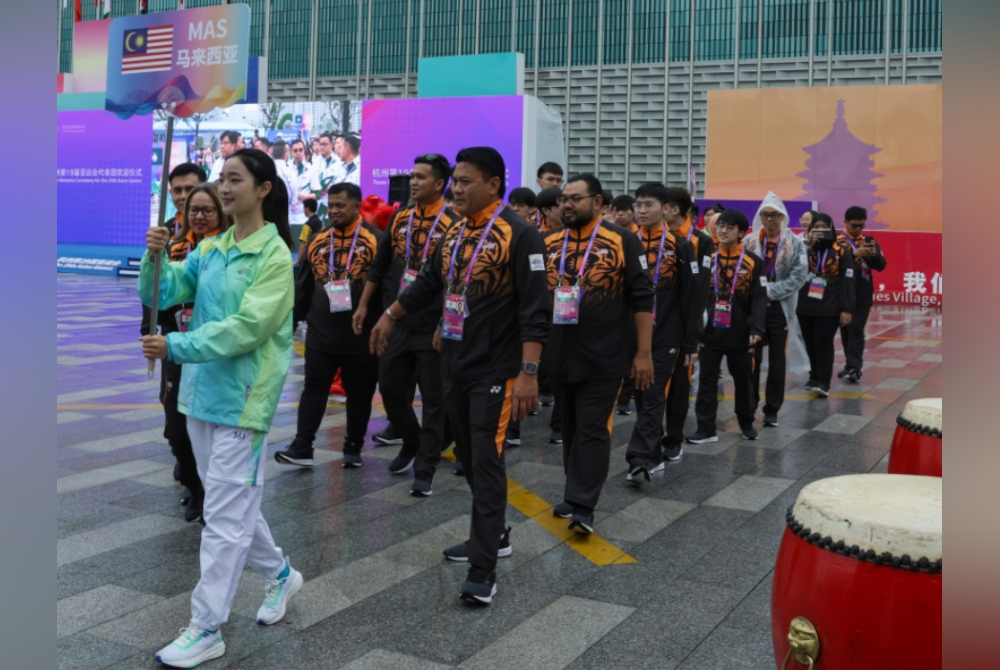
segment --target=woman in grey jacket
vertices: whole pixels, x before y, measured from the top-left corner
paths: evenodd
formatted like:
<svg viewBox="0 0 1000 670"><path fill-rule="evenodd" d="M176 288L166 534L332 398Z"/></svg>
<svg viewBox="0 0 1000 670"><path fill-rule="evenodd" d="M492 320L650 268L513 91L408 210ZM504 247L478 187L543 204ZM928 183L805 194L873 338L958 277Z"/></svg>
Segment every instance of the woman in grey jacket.
<svg viewBox="0 0 1000 670"><path fill-rule="evenodd" d="M798 339L798 330L790 326L794 324L799 291L807 280L808 266L805 247L801 238L788 230L788 213L781 199L770 191L757 211L751 232L744 240L744 247L764 260L762 282L766 282L768 305L765 322L766 334L755 347L754 355L753 386L757 405L760 400L760 373L764 347L769 345L769 370L766 384L763 426L778 426L777 416L783 404L787 369L788 344Z"/></svg>

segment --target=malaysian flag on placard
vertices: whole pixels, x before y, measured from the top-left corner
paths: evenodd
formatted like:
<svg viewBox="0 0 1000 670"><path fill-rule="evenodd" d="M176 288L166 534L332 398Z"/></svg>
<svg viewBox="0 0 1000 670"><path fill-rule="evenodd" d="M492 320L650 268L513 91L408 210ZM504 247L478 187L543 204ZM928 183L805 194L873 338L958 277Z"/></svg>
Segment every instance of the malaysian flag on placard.
<svg viewBox="0 0 1000 670"><path fill-rule="evenodd" d="M173 47L173 25L164 25L154 27L135 29L126 31L124 38L122 62L122 74L169 71L172 65Z"/></svg>

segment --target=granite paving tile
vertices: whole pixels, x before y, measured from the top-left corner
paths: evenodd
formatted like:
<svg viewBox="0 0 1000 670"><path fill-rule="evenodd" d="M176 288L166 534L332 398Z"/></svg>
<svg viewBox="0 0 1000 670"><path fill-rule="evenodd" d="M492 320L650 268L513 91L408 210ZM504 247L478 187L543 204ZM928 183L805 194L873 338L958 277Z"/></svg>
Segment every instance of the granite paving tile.
<svg viewBox="0 0 1000 670"><path fill-rule="evenodd" d="M635 610L626 607L567 596L563 596L527 620L462 663L460 667L466 670L519 670L528 667L538 670L560 670L629 616Z"/></svg>

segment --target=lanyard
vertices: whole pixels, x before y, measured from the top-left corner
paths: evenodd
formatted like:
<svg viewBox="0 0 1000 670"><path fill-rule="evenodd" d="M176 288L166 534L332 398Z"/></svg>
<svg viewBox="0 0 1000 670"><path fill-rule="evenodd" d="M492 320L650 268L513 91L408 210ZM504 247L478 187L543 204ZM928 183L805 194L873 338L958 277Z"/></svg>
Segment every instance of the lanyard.
<svg viewBox="0 0 1000 670"><path fill-rule="evenodd" d="M852 250L856 251L858 248L858 246L849 235L844 235L844 237L852 247ZM859 258L856 260L860 260L861 264L867 266L866 258Z"/></svg>
<svg viewBox="0 0 1000 670"><path fill-rule="evenodd" d="M770 278L775 271L776 259L779 251L781 239L781 235L780 233L775 241L774 252L765 269L765 275ZM767 252L767 236L765 232L763 241L765 257Z"/></svg>
<svg viewBox="0 0 1000 670"><path fill-rule="evenodd" d="M821 256L817 251L816 256L816 265L814 271L817 276L825 274L825 264L830 250L824 250Z"/></svg>
<svg viewBox="0 0 1000 670"><path fill-rule="evenodd" d="M663 254L667 226L664 222L661 231L660 247L657 256L656 266L653 281L654 291L658 285ZM639 225L638 236L641 242L643 239L643 227Z"/></svg>
<svg viewBox="0 0 1000 670"><path fill-rule="evenodd" d="M471 279L474 266L483 245L500 213L504 208L500 202L483 231L471 257L468 265L463 288L463 293L466 290ZM457 256L468 221L467 218L463 223L460 229L453 248L449 265L448 276L449 285L453 287L455 265Z"/></svg>
<svg viewBox="0 0 1000 670"><path fill-rule="evenodd" d="M349 278L349 274L356 245L359 233L363 223L359 220L350 246L345 270L345 277ZM335 240L336 236L334 227L331 227L331 231L329 255L329 272L331 277L335 276L334 259Z"/></svg>
<svg viewBox="0 0 1000 670"><path fill-rule="evenodd" d="M745 253L745 247L740 255L734 271L734 275L731 284L731 296L735 294L738 275L740 270ZM713 265L714 292L718 294L719 290L718 273L720 251L716 252Z"/></svg>
<svg viewBox="0 0 1000 670"><path fill-rule="evenodd" d="M429 250L429 245L433 234L436 229L445 209L443 204L431 227L428 232L422 252L421 263L426 262ZM408 267L411 251L411 237L412 225L416 208L415 206L409 216L407 224L406 235L405 255L404 258L407 268Z"/></svg>
<svg viewBox="0 0 1000 670"><path fill-rule="evenodd" d="M598 231L603 222L599 218L592 232L577 274L577 281L576 285L580 286L586 270L586 265L590 254ZM565 270L565 263L570 231L568 227L565 233L559 269L558 285L561 285Z"/></svg>
<svg viewBox="0 0 1000 670"><path fill-rule="evenodd" d="M535 221L535 226L538 231L542 232L541 216L540 212L536 208Z"/></svg>

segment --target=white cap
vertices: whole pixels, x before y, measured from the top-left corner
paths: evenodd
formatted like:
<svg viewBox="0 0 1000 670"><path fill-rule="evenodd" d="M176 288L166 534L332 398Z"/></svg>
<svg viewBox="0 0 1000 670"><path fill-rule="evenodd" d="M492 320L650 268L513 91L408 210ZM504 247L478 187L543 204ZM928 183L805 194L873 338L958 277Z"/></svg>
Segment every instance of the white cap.
<svg viewBox="0 0 1000 670"><path fill-rule="evenodd" d="M834 477L813 482L802 489L792 509L794 520L813 535L831 539L834 545L842 540L847 547L858 546L861 552L874 551L877 556L887 552L898 558L907 555L914 561L925 558L932 562L942 559L942 477L881 474L859 474Z"/></svg>

